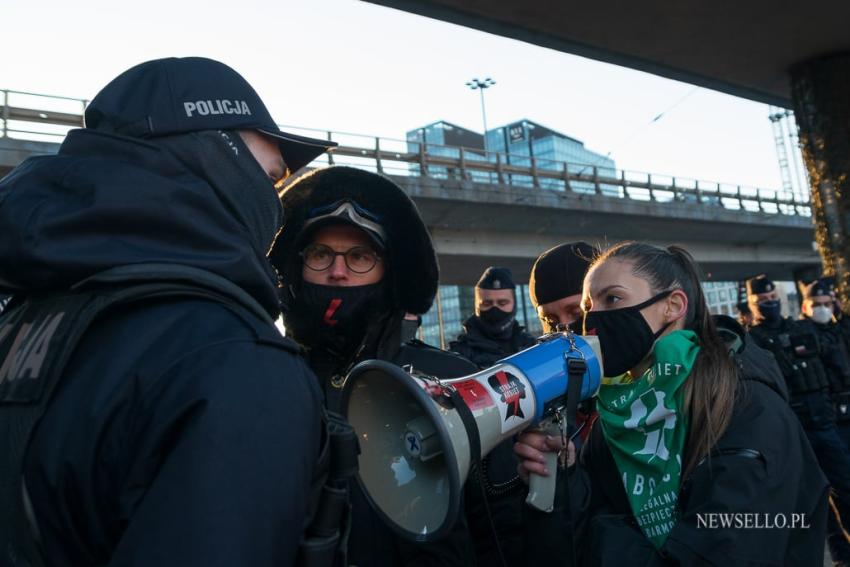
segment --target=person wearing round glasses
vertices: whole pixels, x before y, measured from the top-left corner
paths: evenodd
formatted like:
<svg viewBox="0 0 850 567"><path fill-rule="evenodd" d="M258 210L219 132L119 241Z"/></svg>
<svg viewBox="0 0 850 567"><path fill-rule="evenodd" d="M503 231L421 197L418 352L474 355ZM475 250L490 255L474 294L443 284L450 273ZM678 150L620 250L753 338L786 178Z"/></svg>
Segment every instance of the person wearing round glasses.
<svg viewBox="0 0 850 567"><path fill-rule="evenodd" d="M282 278L281 299L286 335L303 345L308 363L318 378L329 411L339 412L345 376L356 363L368 359L381 359L443 378L460 377L477 371L476 365L457 355L439 350L411 338L404 330L404 318L427 313L436 294L439 274L435 251L428 232L413 201L390 178L353 168L338 166L312 171L286 187L280 196L287 219L269 256ZM401 540L373 512L360 488L353 482L349 485L352 513L348 552L348 564L377 567L407 565L444 567L474 565L473 551L465 519L461 519L447 538L432 544L414 544Z"/></svg>

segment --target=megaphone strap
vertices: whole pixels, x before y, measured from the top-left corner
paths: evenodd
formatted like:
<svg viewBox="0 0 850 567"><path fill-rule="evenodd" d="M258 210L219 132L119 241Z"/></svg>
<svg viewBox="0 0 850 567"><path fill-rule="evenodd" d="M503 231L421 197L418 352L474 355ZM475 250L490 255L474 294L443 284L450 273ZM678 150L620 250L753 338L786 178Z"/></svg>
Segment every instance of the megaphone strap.
<svg viewBox="0 0 850 567"><path fill-rule="evenodd" d="M567 427L575 427L576 421L578 404L580 399L585 372L587 371L587 364L584 358L577 358L567 357L567 364L568 378L566 407Z"/></svg>

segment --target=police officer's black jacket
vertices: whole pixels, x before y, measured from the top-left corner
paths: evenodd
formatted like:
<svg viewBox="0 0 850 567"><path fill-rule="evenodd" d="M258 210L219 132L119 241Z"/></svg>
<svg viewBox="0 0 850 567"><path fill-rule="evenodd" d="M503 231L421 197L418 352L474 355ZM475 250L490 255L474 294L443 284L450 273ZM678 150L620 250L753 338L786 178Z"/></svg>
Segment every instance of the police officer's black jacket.
<svg viewBox="0 0 850 567"><path fill-rule="evenodd" d="M640 530L631 511L619 472L599 426L595 426L580 456L580 464L559 479L555 513L549 514L526 510L526 555L529 564L545 564L555 561L570 566L569 535L574 534L579 566L763 565L819 565L823 562L827 506L827 484L802 428L788 406L781 376L769 353L757 347L747 338L744 351L737 357L740 380L730 424L713 449L711 458L701 462L683 483L679 503L680 517L661 550L657 551ZM699 525L697 514L716 513L758 513L762 523L780 513L790 525L792 514L803 514L807 529L712 529ZM567 485L572 516L566 515Z"/></svg>
<svg viewBox="0 0 850 567"><path fill-rule="evenodd" d="M255 314L223 302L179 299L132 304L105 314L89 330L68 362L63 379L30 444L24 475L49 565L292 565L308 515L322 429L320 390L293 345ZM152 262L200 268L234 283L273 313L277 306L274 276L263 255L249 241L245 225L218 201L208 185L167 152L148 142L82 130L70 133L57 156L30 159L4 179L0 187L0 286L18 294L66 289L74 282L116 266Z"/></svg>
<svg viewBox="0 0 850 567"><path fill-rule="evenodd" d="M800 321L795 321L789 318L783 318L775 324L761 323L750 328L751 338L757 345L773 354L786 383L792 408L800 420L804 428L814 430L832 427L835 423L835 413L829 390L829 383L822 359L823 351L816 331Z"/></svg>
<svg viewBox="0 0 850 567"><path fill-rule="evenodd" d="M850 359L844 337L838 324L833 322L822 324L817 323L809 318L804 318L799 321L799 325L818 337L821 350L821 359L829 381L830 390L835 400L841 399L840 403L844 405L844 412L839 411L837 417L844 419L850 418L850 409L846 405L850 398Z"/></svg>
<svg viewBox="0 0 850 567"><path fill-rule="evenodd" d="M458 336L456 340L450 343L449 350L456 352L468 359L483 369L491 366L499 360L535 344L535 338L527 332L514 319L510 336L504 339L495 339L487 335L481 325L480 320L477 316L473 315L464 322L464 330Z"/></svg>

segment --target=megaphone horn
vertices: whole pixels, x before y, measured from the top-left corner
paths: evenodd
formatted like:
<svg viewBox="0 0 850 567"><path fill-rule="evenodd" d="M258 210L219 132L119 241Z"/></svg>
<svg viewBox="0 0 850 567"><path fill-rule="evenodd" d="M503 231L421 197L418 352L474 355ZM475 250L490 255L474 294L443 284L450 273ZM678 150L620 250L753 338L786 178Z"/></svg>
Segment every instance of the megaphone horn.
<svg viewBox="0 0 850 567"><path fill-rule="evenodd" d="M527 428L555 418L565 406L568 396L576 403L596 394L602 377L602 367L597 337L581 337L568 332L545 336L539 344L500 361L492 367L468 376L443 381L416 372L408 373L398 366L384 361L371 360L360 363L349 373L342 394L342 410L358 436L361 448L358 479L370 503L384 521L402 536L415 541L432 541L440 538L451 529L460 510L461 491L475 457L482 458L502 441ZM529 503L543 509L550 508L554 490L553 474L545 487L540 477L532 477ZM576 378L574 361L581 361L582 376Z"/></svg>

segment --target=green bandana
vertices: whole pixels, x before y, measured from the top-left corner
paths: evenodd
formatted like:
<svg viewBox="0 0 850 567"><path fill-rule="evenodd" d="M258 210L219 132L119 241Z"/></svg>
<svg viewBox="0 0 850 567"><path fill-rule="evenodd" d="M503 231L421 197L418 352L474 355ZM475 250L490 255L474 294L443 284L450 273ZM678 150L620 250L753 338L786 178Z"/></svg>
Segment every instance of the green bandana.
<svg viewBox="0 0 850 567"><path fill-rule="evenodd" d="M683 399L682 386L689 375L699 351L698 340L695 332L679 330L660 338L654 346L652 366L638 379L630 383L610 383L602 385L598 394L598 409L604 435L623 480L630 506L643 533L659 550L677 521L676 507L680 483L683 450L688 430L686 418L682 411Z"/></svg>

